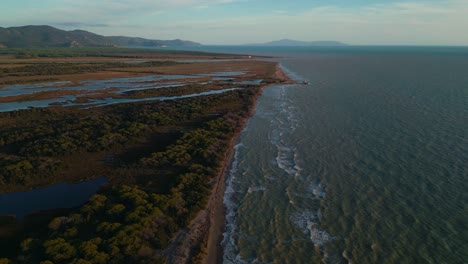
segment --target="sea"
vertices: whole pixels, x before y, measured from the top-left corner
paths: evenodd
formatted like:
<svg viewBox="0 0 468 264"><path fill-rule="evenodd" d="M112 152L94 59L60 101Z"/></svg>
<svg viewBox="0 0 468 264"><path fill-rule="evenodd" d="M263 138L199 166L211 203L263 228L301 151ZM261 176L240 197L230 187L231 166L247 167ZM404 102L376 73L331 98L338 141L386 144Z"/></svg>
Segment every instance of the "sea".
<svg viewBox="0 0 468 264"><path fill-rule="evenodd" d="M357 46L335 47L287 47L203 46L192 49L204 51L274 56L291 78L310 84L277 85L265 89L257 104L255 113L248 123L238 140L228 177L224 202L227 210L223 246L223 263L384 263L468 263L468 47L387 47Z"/></svg>

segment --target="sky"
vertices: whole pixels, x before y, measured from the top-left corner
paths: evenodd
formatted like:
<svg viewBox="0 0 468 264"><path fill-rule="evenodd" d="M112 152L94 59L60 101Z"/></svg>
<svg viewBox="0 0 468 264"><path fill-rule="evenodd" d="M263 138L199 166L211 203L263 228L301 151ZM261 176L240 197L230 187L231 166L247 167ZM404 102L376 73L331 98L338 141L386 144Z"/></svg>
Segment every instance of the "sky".
<svg viewBox="0 0 468 264"><path fill-rule="evenodd" d="M0 11L0 27L31 25L49 25L66 30L81 29L108 36L120 35L159 39L182 39L194 41L209 45L260 43L286 38L307 41L333 40L355 45L468 45L468 0L102 0L101 0L1 0Z"/></svg>

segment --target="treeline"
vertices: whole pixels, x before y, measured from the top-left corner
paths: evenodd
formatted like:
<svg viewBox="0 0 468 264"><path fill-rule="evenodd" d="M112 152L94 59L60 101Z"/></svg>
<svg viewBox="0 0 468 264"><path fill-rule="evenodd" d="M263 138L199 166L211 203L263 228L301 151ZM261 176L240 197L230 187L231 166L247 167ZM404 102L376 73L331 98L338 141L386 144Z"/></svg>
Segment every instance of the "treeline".
<svg viewBox="0 0 468 264"><path fill-rule="evenodd" d="M0 263L74 263L165 263L163 252L174 232L186 226L199 210L204 208L213 185L213 180L219 171L230 141L247 116L258 90L253 88L234 91L223 94L168 102L150 103L109 107L99 114L92 112L95 116L67 119L62 121L54 115L52 109L43 109L54 123L49 129L45 124L40 124L35 128L25 126L19 129L16 136L9 137L7 132L1 135L6 148L9 144L18 145L17 149L26 160L39 158L58 159L62 156L80 152L95 151L117 144L128 145L129 141L154 135L161 127L179 125L189 122L199 124L183 132L181 137L161 151L154 152L125 167L140 171L144 181L137 179L129 184L114 178L114 182L122 183L104 189L89 199L87 203L69 215L53 219L48 226L49 232L47 236L36 237L32 234L25 237L19 246L19 256L1 260ZM164 191L154 187L149 182L161 182L161 172L170 176L168 187ZM28 118L36 116L33 110L20 112ZM33 163L23 166L28 170L38 172ZM140 177L138 173L134 177Z"/></svg>
<svg viewBox="0 0 468 264"><path fill-rule="evenodd" d="M49 223L50 235L46 238L26 238L21 244L23 262L30 263L164 263L164 257L160 251L166 248L173 233L186 226L199 210L205 206L211 187L210 182L215 175L225 152L229 138L233 136L241 117L237 115L230 115L206 123L203 127L187 133L173 145L163 152L154 153L150 157L142 159L140 163L154 170L167 166L178 166L183 168L184 173L177 175L174 187L170 189L168 194L158 194L142 187L125 185L112 188L90 198L89 202L69 216L56 218Z"/></svg>
<svg viewBox="0 0 468 264"><path fill-rule="evenodd" d="M0 68L0 77L17 76L29 76L52 75L75 74L93 72L101 71L112 68L117 68L121 69L130 68L146 67L175 65L178 62L170 61L148 61L150 62L134 63L111 62L103 63L37 63L30 65L7 68Z"/></svg>
<svg viewBox="0 0 468 264"><path fill-rule="evenodd" d="M155 135L165 126L175 126L201 119L211 119L215 117L210 114L215 112L219 115L233 111L243 111L238 107L245 103L245 99L255 93L255 89L247 89L221 94L173 101L129 104L118 105L97 110L80 110L84 116L53 108L36 109L0 114L0 120L19 119L31 120L22 126L19 122L15 127L0 127L0 153L5 153L0 161L0 191L14 190L16 186L33 186L54 178L62 166L61 157L68 156L78 156L84 153L99 152L143 142Z"/></svg>
<svg viewBox="0 0 468 264"><path fill-rule="evenodd" d="M85 204L79 207L27 216L28 226L0 224L1 245L7 245L8 249L0 250L0 264L53 263L164 263L169 242L176 232L187 226L190 221L206 204L224 160L226 152L234 134L239 131L248 115L259 92L259 86L244 86L240 89L220 94L161 102L157 101L115 105L86 109L74 107L61 107L39 108L0 113L0 192L13 192L61 182L68 182L106 176L111 182L105 186ZM177 62L156 61L137 63L105 62L87 63L34 63L1 68L0 77L11 75L53 77L48 75L68 74L173 64ZM202 55L195 52L177 52L133 49L103 48L61 48L55 49L0 49L0 54L25 58L46 57L106 57L146 59L162 55L193 54ZM222 84L214 82L206 85L188 85L173 89L157 89L137 91L126 94L132 97L158 95L180 95L233 87L234 84ZM190 253L193 263L197 263L205 245L194 243ZM41 225L50 220L48 226ZM267 76L258 76L265 80Z"/></svg>
<svg viewBox="0 0 468 264"><path fill-rule="evenodd" d="M97 47L93 48L4 48L0 49L0 55L13 55L18 58L52 58L75 57L103 57L126 58L139 58L146 57L149 55L204 55L208 56L219 55L219 54L188 51L182 51L150 49L122 48L113 47L109 48L100 48Z"/></svg>
<svg viewBox="0 0 468 264"><path fill-rule="evenodd" d="M207 91L214 90L220 90L222 89L237 88L241 86L237 84L230 84L214 82L212 83L200 84L198 83L185 85L177 87L170 87L164 88L150 89L130 91L125 92L125 96L132 98L143 98L164 96L168 97L171 96L179 96L191 94L195 94ZM242 85L242 88L254 88L259 87L258 85Z"/></svg>

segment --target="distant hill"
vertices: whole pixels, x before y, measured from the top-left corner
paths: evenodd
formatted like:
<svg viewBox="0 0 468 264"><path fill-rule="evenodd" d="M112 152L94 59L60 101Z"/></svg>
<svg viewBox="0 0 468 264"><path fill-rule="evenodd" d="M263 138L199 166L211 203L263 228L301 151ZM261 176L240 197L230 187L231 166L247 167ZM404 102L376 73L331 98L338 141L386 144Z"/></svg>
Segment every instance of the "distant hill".
<svg viewBox="0 0 468 264"><path fill-rule="evenodd" d="M173 46L187 46L202 45L195 42L179 40L156 40L128 37L108 37L81 30L65 31L49 26L24 26L20 27L0 28L0 46L24 48L29 47L98 47L121 46L139 46L150 47Z"/></svg>
<svg viewBox="0 0 468 264"><path fill-rule="evenodd" d="M106 37L114 43L119 46L137 46L152 47L175 46L197 46L202 44L190 41L187 41L178 39L174 40L154 40L135 37L115 36L109 36L111 37Z"/></svg>
<svg viewBox="0 0 468 264"><path fill-rule="evenodd" d="M347 44L341 42L335 41L314 41L310 42L293 40L289 39L281 39L283 40L279 40L261 44L252 44L250 45L270 46L346 46Z"/></svg>

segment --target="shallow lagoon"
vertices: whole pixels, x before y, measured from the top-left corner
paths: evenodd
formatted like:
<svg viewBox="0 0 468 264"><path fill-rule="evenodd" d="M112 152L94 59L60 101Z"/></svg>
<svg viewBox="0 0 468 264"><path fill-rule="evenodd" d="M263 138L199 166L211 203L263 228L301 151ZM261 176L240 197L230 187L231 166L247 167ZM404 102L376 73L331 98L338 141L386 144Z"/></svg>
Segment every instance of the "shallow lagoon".
<svg viewBox="0 0 468 264"><path fill-rule="evenodd" d="M189 83L182 81L188 79L194 79L202 77L212 77L211 81L199 83L202 84L208 84L216 81L227 82L242 85L260 84L261 80L233 82L234 77L245 74L245 72L229 71L204 74L186 75L156 75L98 80L90 80L82 81L77 84L73 84L69 82L54 82L35 84L29 84L8 86L0 89L0 97L11 96L19 96L41 92L65 90L72 91L102 91L108 89L112 89L111 94L122 94L132 91L167 88L173 88L186 85ZM53 105L72 106L103 106L112 104L158 100L172 100L223 93L233 89L224 89L220 90L206 91L201 93L170 97L130 98L114 98L110 97L102 99L89 99L86 103L74 101L81 97L85 97L90 94L82 94L58 96L54 98L13 102L0 103L0 112L6 112L31 108L39 108L48 107Z"/></svg>

